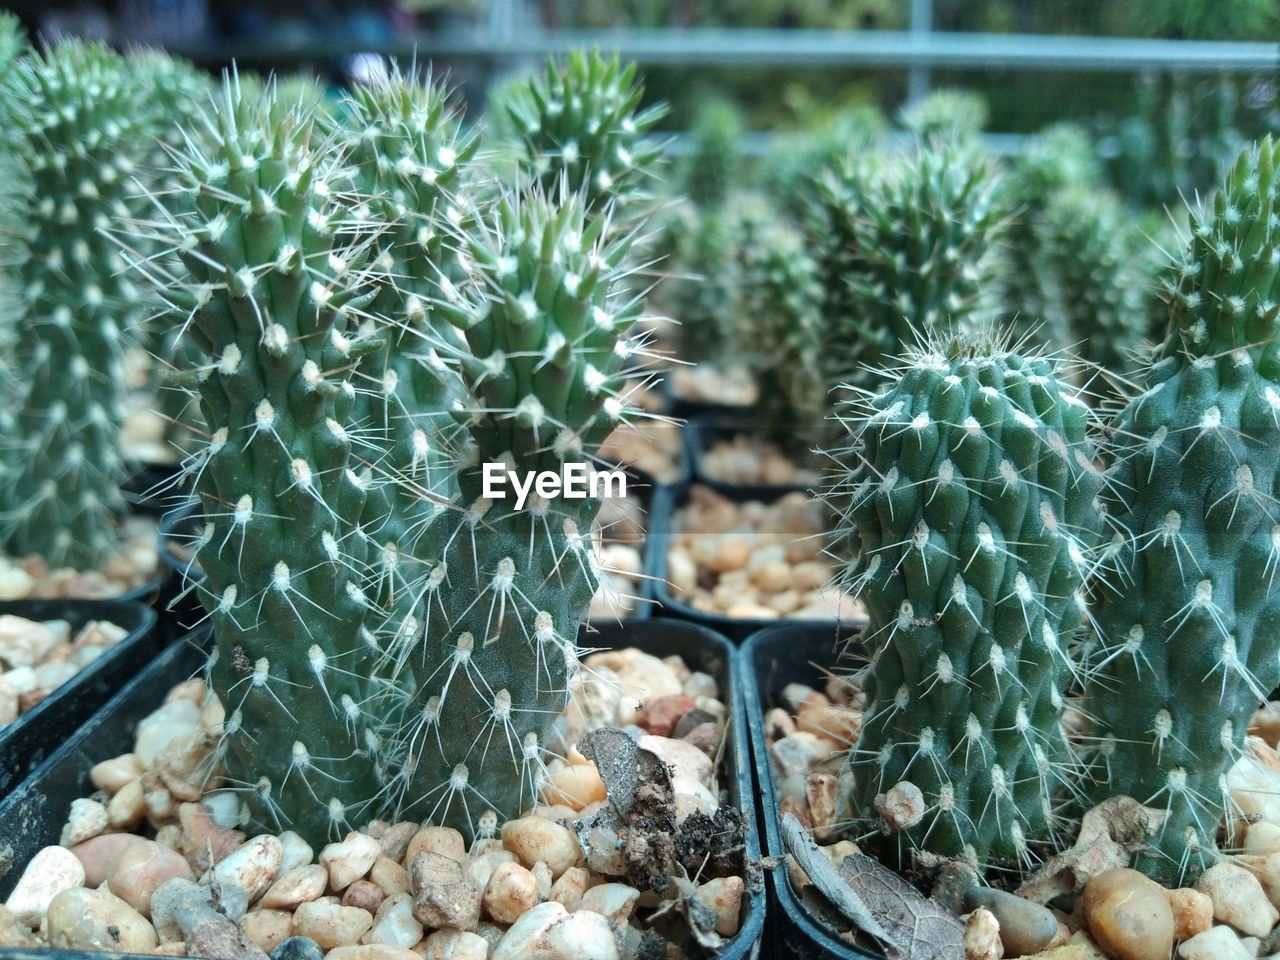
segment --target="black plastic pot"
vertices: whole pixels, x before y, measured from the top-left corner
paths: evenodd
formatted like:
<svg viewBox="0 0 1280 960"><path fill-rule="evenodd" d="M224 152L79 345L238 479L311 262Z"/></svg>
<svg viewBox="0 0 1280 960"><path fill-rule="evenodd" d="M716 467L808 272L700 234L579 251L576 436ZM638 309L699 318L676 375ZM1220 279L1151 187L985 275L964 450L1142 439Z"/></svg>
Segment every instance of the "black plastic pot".
<svg viewBox="0 0 1280 960"><path fill-rule="evenodd" d="M92 791L88 771L96 763L120 752L122 745L131 744L135 724L162 703L171 687L197 673L204 662L203 647L210 633L206 627L170 647L114 696L91 720L72 735L32 776L0 803L0 901L7 897L26 863L42 847L56 843L73 800ZM583 642L596 650L632 646L659 657L677 654L693 669L713 675L731 712L720 781L730 803L742 809L746 829L747 897L739 932L718 956L724 960L746 960L754 955L764 930L765 902L763 883L752 879L751 871L761 858L747 722L735 692L740 686L738 657L724 638L699 625L666 620L649 620L597 626L583 634ZM50 951L2 950L0 956L50 960ZM95 960L96 954L58 951L60 960Z"/></svg>
<svg viewBox="0 0 1280 960"><path fill-rule="evenodd" d="M0 727L0 797L19 783L98 709L152 660L163 642L155 629L158 618L154 610L132 601L45 599L0 603L0 612L39 621L67 620L73 636L87 623L97 620L110 622L128 631L127 635L13 723Z"/></svg>
<svg viewBox="0 0 1280 960"><path fill-rule="evenodd" d="M657 537L651 534L648 545L647 568L659 609L658 614L707 625L739 644L758 631L783 621L732 617L710 613L694 608L677 597L667 579L667 554L679 531L675 529L677 513L687 504L689 488L684 486L678 488L666 487L660 488L653 510L654 515L665 519ZM751 488L731 488L717 490L723 495L738 503L771 498L758 496ZM836 620L788 619L784 622L820 629L835 630ZM795 488L787 488L784 493L795 492Z"/></svg>
<svg viewBox="0 0 1280 960"><path fill-rule="evenodd" d="M759 796L766 855L779 861L780 866L770 871L767 883L770 919L763 955L773 958L796 958L800 960L852 960L859 957L883 960L884 954L873 947L859 948L814 914L798 898L783 859L785 852L781 837L781 823L764 726L764 713L780 701L782 689L789 683L803 683L820 689L824 683L823 668L835 665L845 639L855 631L838 632L835 623L819 628L808 624L789 622L771 626L753 634L739 650L739 664L744 712L750 728L751 745Z"/></svg>
<svg viewBox="0 0 1280 960"><path fill-rule="evenodd" d="M744 492L752 499L768 501L797 490L806 490L817 487L817 483L779 484L732 484L716 478L707 471L705 456L715 444L743 436L763 436L762 428L750 416L736 415L714 415L704 414L691 419L685 429L686 444L692 480L726 494Z"/></svg>

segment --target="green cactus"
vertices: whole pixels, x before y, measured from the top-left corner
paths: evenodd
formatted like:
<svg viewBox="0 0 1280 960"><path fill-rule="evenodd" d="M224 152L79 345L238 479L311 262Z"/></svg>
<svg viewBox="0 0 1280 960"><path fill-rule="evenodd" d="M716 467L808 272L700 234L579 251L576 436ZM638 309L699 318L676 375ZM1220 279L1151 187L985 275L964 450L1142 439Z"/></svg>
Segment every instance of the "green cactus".
<svg viewBox="0 0 1280 960"><path fill-rule="evenodd" d="M1213 862L1218 826L1229 803L1224 775L1241 753L1250 715L1280 682L1280 594L1274 587L1280 556L1280 528L1276 524L1277 473L1275 451L1280 445L1280 369L1277 365L1276 242L1272 235L1280 182L1280 147L1269 139L1242 154L1211 203L1192 212L1190 233L1168 274L1171 293L1168 337L1138 379L1142 389L1117 419L1109 507L1115 534L1092 616L1098 638L1087 660L1089 680L1085 706L1099 748L1092 795L1098 798L1124 793L1169 815L1137 866L1162 881L1177 881Z"/></svg>
<svg viewBox="0 0 1280 960"><path fill-rule="evenodd" d="M617 56L605 57L597 50L571 52L562 63L549 58L543 75L508 89L498 106L521 139L516 153L525 176L549 194L559 189L562 177L570 190L584 194L589 212L596 214L612 201L629 213L643 207L662 151L646 137L667 110L662 104L641 108L644 92L633 64L623 65Z"/></svg>
<svg viewBox="0 0 1280 960"><path fill-rule="evenodd" d="M359 439L349 413L357 390L352 368L379 344L355 336L370 281L364 266L371 246L361 233L365 222L341 202L346 173L343 154L323 141L307 114L278 109L269 86L264 96L246 94L234 78L225 82L218 105L206 121L211 143L208 151L193 142L176 158L178 178L190 193L189 213L174 216L165 229L181 256L182 274L169 278L147 271L169 297L170 310L187 318L187 333L204 357L188 375L209 430L207 444L189 466L206 521L197 556L205 575L197 589L215 627L209 681L228 712L218 755L259 829L294 829L314 845L339 837L365 816L376 815L383 726L394 726L396 704L371 673L380 656L371 630L381 620L368 593L368 545L359 524L371 477L353 446Z"/></svg>
<svg viewBox="0 0 1280 960"><path fill-rule="evenodd" d="M354 418L365 436L374 435L380 453L374 471L393 482L379 483L371 493L363 524L376 544L382 600L393 607L398 627L412 626L417 601L411 586L420 581L436 558L437 549L427 533L450 496L461 431L452 416L463 387L441 357L456 349L460 339L435 308L437 301L457 300L462 271L452 234L467 205L458 194L478 145L477 137L463 130L461 115L451 106L447 90L434 82L420 83L416 76L394 73L385 80L355 88L341 120L335 123L335 136L347 142L357 190L366 200L368 220L378 228L374 255L381 275L376 294L366 309L384 346L361 362Z"/></svg>
<svg viewBox="0 0 1280 960"><path fill-rule="evenodd" d="M1103 479L1095 467L1088 408L1056 361L1016 355L981 336L912 349L886 377L886 388L841 410L855 442L832 454L849 467L836 503L849 502L843 522L856 527L862 546L843 574L847 587L865 602L870 621L861 638L872 656L862 678L867 700L862 731L852 758L856 809L870 820L876 796L907 780L923 791L927 811L920 823L884 842L891 857L917 848L983 865L996 858L1029 859L1028 844L1052 835L1057 794L1069 786L1072 757L1061 726L1062 702L1075 674L1071 642L1085 608L1082 587L1102 521L1094 503Z"/></svg>
<svg viewBox="0 0 1280 960"><path fill-rule="evenodd" d="M989 109L985 98L979 93L963 89L942 88L933 91L922 99L903 108L898 115L899 125L923 139L938 137L960 140L970 139L979 135L986 126L989 118Z"/></svg>
<svg viewBox="0 0 1280 960"><path fill-rule="evenodd" d="M1142 349L1147 323L1147 303L1153 284L1152 258L1131 215L1115 195L1105 191L1077 188L1061 190L1052 197L1034 224L1035 246L1053 280L1053 301L1045 304L1046 315L1061 318L1050 325L1065 332L1067 345L1095 366L1100 393L1109 377L1123 377L1133 371Z"/></svg>
<svg viewBox="0 0 1280 960"><path fill-rule="evenodd" d="M418 679L404 741L401 816L430 818L475 835L479 816L493 809L501 820L518 815L535 797L548 727L565 705L569 678L576 668L577 632L597 585L589 536L599 500L533 497L520 509L508 487L505 499L485 498L482 464L495 463L523 473L589 464L592 449L629 413L624 378L632 376L644 346L621 338L638 314L638 302L625 291L629 238L613 232L605 218L589 217L582 195L547 196L536 190L528 195L504 196L482 218L467 242L474 273L469 306L447 310L465 336L468 348L458 356L459 369L473 396L462 411L476 446L475 460L459 468L457 505L440 519L443 554L422 587L426 639L408 660Z"/></svg>
<svg viewBox="0 0 1280 960"><path fill-rule="evenodd" d="M732 337L739 322L740 267L738 252L737 218L729 209L702 213L690 212L690 225L682 228L672 269L676 275L667 281L667 293L673 318L678 324L676 331L677 352L682 359L690 362L713 363L721 357L726 339Z"/></svg>
<svg viewBox="0 0 1280 960"><path fill-rule="evenodd" d="M814 171L823 171L845 161L850 157L871 152L888 126L886 118L874 104L858 101L825 118L813 128L800 134L788 132L778 148L770 151L764 175L765 190L784 214L803 222L820 206L819 180Z"/></svg>
<svg viewBox="0 0 1280 960"><path fill-rule="evenodd" d="M828 174L826 195L830 226L826 247L839 244L823 273L829 289L843 287L824 308L829 334L828 353L834 363L832 384L857 377L859 369L878 366L920 336L948 327L975 328L991 322L999 305L1006 265L999 246L1008 220L1008 209L999 187L999 168L990 157L970 147L937 140L918 145L908 158L893 163L855 158Z"/></svg>
<svg viewBox="0 0 1280 960"><path fill-rule="evenodd" d="M1056 350L1068 349L1075 342L1064 311L1059 308L1063 296L1054 273L1040 246L1036 226L1046 206L1058 191L1069 188L1086 189L1097 185L1101 177L1100 164L1093 145L1086 132L1075 124L1061 123L1049 127L1032 137L1023 153L1011 164L1004 182L1005 195L1015 214L1009 225L1006 245L1010 261L1006 324L1019 336Z"/></svg>
<svg viewBox="0 0 1280 960"><path fill-rule="evenodd" d="M5 70L0 98L7 103L9 133L30 179L32 195L25 240L29 253L16 272L23 299L16 338L14 367L22 384L5 459L8 475L0 486L0 541L10 554L38 553L52 564L95 569L115 551L114 517L123 504L118 487L123 475L118 429L123 415L123 354L134 327L145 313L133 283L123 275L121 256L106 230L136 209L134 178L156 135L158 117L121 57L100 46L65 40L45 54L30 54Z"/></svg>
<svg viewBox="0 0 1280 960"><path fill-rule="evenodd" d="M17 18L8 12L0 11L0 71L6 70L17 58L27 52L27 42L25 32Z"/></svg>
<svg viewBox="0 0 1280 960"><path fill-rule="evenodd" d="M721 209L731 192L739 188L738 180L741 168L744 125L741 113L729 102L722 101L713 103L703 108L691 133L692 149L684 165L683 176L684 192L699 210L709 211Z"/></svg>
<svg viewBox="0 0 1280 960"><path fill-rule="evenodd" d="M774 222L745 241L742 256L742 316L750 326L740 339L745 354L753 358L751 368L756 371L759 390L757 413L767 434L794 452L808 453L817 437L815 430L827 413L827 389L822 374L822 356L825 344L821 308L823 295L816 262L806 253L803 235L783 223Z"/></svg>

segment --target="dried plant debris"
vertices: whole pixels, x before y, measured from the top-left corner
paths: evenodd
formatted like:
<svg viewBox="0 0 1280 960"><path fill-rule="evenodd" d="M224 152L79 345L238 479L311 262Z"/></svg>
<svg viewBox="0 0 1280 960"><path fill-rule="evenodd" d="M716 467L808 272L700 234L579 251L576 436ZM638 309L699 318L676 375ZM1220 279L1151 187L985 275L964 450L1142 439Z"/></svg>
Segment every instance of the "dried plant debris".
<svg viewBox="0 0 1280 960"><path fill-rule="evenodd" d="M857 853L846 856L838 870L832 865L796 817L788 813L783 819L782 829L784 844L818 889L856 926L882 943L890 957L902 960L962 960L964 924L934 900L924 896L899 876L868 857Z"/></svg>

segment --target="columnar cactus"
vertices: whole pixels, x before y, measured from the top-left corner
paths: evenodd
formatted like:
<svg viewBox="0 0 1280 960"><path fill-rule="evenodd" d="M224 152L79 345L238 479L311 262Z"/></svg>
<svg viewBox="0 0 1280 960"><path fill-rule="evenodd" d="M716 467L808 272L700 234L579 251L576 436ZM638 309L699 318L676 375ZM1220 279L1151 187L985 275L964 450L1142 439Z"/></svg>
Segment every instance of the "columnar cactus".
<svg viewBox="0 0 1280 960"><path fill-rule="evenodd" d="M1093 378L1101 385L1109 374L1122 376L1133 370L1142 346L1147 320L1147 300L1151 293L1154 257L1144 247L1142 236L1118 198L1107 192L1085 188L1063 189L1053 196L1034 223L1035 246L1052 280L1052 296L1044 298L1045 315L1061 318L1050 326L1066 333L1066 344L1096 366L1101 376Z"/></svg>
<svg viewBox="0 0 1280 960"><path fill-rule="evenodd" d="M452 410L463 389L444 359L460 340L434 305L458 297L456 285L462 273L453 233L466 205L457 195L477 146L476 137L463 131L461 117L440 85L397 73L385 80L356 88L334 132L350 144L350 163L371 224L381 227L374 252L380 276L375 296L366 308L383 346L361 362L355 416L364 436L375 435L380 454L373 470L388 481L374 486L363 524L376 545L381 596L397 608L398 627L414 627L416 599L410 585L420 581L435 560L436 549L427 533L451 491L461 431Z"/></svg>
<svg viewBox="0 0 1280 960"><path fill-rule="evenodd" d="M817 265L805 250L803 236L783 224L776 223L757 231L742 252L742 314L751 325L741 347L753 356L759 387L758 411L769 435L807 453L828 408L826 386L823 376L824 331L821 308L822 294Z"/></svg>
<svg viewBox="0 0 1280 960"><path fill-rule="evenodd" d="M371 479L363 461L377 461L376 451L352 452L360 438L349 414L358 386L351 378L362 353L377 346L353 337L366 287L364 222L344 205L339 188L346 173L341 152L327 148L306 116L274 108L271 98L243 94L234 80L225 83L220 104L206 120L212 143L207 151L193 144L177 157L178 177L190 194L189 212L157 227L181 253L182 275L157 278L205 359L190 375L208 431L207 444L189 466L206 520L196 559L206 575L196 588L213 621L215 644L209 682L227 710L219 756L259 828L296 830L314 844L339 836L371 811L379 790L380 726L396 713L370 675L380 653L368 625L379 622L366 591L368 546L358 526Z"/></svg>
<svg viewBox="0 0 1280 960"><path fill-rule="evenodd" d="M113 518L122 504L118 486L123 474L118 429L123 415L123 355L128 335L142 314L134 284L124 276L122 258L105 230L135 209L135 169L154 141L157 116L120 57L104 47L65 40L45 54L32 53L6 68L0 100L7 102L7 136L15 138L17 154L31 179L32 196L25 238L29 253L17 271L23 298L14 365L22 390L4 458L6 475L0 486L0 543L12 554L38 553L53 564L95 569L115 551Z"/></svg>
<svg viewBox="0 0 1280 960"><path fill-rule="evenodd" d="M843 520L856 527L862 546L844 574L846 586L866 603L870 622L861 638L872 656L862 678L867 700L862 729L852 760L857 810L871 820L877 796L908 780L924 792L924 819L886 844L892 857L914 847L983 864L995 858L1028 859L1028 844L1048 837L1054 827L1056 794L1070 786L1071 755L1060 723L1064 699L1075 673L1071 642L1085 608L1082 588L1101 521L1094 501L1103 481L1094 463L1089 410L1055 361L1018 355L978 338L962 338L911 351L886 377L885 389L842 410L854 439L852 449L833 452L850 467L837 503L851 502Z"/></svg>
<svg viewBox="0 0 1280 960"><path fill-rule="evenodd" d="M974 148L937 140L918 145L907 161L893 164L855 159L831 173L827 194L835 236L853 238L842 253L844 274L826 281L846 287L840 309L825 308L837 381L851 376L862 365L878 366L921 335L948 327L978 327L992 320L998 305L1005 264L999 248L1008 213L999 190L999 171L994 161Z"/></svg>
<svg viewBox="0 0 1280 960"><path fill-rule="evenodd" d="M635 64L623 65L616 55L609 58L594 50L571 52L562 63L549 58L544 75L510 89L499 106L519 136L518 159L526 177L549 194L559 189L563 177L571 190L584 194L589 212L596 214L612 201L627 210L641 206L662 150L646 138L666 110L659 104L641 109L644 87L635 80Z"/></svg>
<svg viewBox="0 0 1280 960"><path fill-rule="evenodd" d="M1098 750L1093 793L1098 798L1121 793L1168 812L1168 819L1136 866L1162 880L1178 880L1214 861L1216 836L1227 801L1226 773L1242 751L1250 714L1280 682L1280 597L1274 576L1280 561L1280 528L1275 507L1280 488L1275 451L1280 445L1280 378L1276 342L1279 319L1275 225L1280 178L1280 147L1269 139L1242 154L1212 202L1194 212L1181 256L1169 269L1170 325L1167 338L1138 380L1144 391L1132 399L1115 424L1116 449L1109 506L1116 535L1092 615L1098 638L1089 658L1085 715L1092 718Z"/></svg>
<svg viewBox="0 0 1280 960"><path fill-rule="evenodd" d="M706 211L721 209L729 195L738 187L737 179L741 168L743 124L741 113L729 102L718 102L709 105L702 110L692 131L692 150L685 164L683 175L684 192L699 209Z"/></svg>
<svg viewBox="0 0 1280 960"><path fill-rule="evenodd" d="M439 519L442 557L422 586L426 639L408 660L418 680L404 736L402 816L428 817L476 835L481 816L492 809L502 820L516 815L532 801L539 783L549 724L565 705L568 682L577 666L577 632L597 585L589 537L599 500L531 495L520 506L510 485L498 489L507 498L485 497L484 464L500 464L523 476L589 464L592 449L628 414L624 379L633 374L643 346L622 338L638 312L637 302L625 293L627 239L613 234L604 218L591 218L579 193L553 198L537 192L501 197L470 235L467 249L474 272L470 307L449 310L466 339L467 349L458 356L459 369L473 395L462 412L476 445L476 460L460 469L456 507Z"/></svg>

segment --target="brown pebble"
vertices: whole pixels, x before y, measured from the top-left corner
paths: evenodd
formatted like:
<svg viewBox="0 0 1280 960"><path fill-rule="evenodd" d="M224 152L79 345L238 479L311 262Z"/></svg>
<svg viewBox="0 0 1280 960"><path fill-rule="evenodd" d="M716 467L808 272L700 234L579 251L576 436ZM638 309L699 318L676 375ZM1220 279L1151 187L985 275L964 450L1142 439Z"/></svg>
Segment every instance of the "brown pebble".
<svg viewBox="0 0 1280 960"><path fill-rule="evenodd" d="M354 882L345 889L341 902L343 906L354 906L365 910L372 914L376 913L386 895L376 883L362 879Z"/></svg>
<svg viewBox="0 0 1280 960"><path fill-rule="evenodd" d="M1178 941L1184 941L1209 929L1213 923L1213 901L1206 895L1189 887L1173 890L1165 890L1174 918L1174 938Z"/></svg>
<svg viewBox="0 0 1280 960"><path fill-rule="evenodd" d="M1174 916L1164 889L1138 871L1127 868L1114 868L1094 877L1085 887L1082 903L1084 915L1090 934L1108 955L1116 960L1167 960L1173 948L1174 936Z"/></svg>

